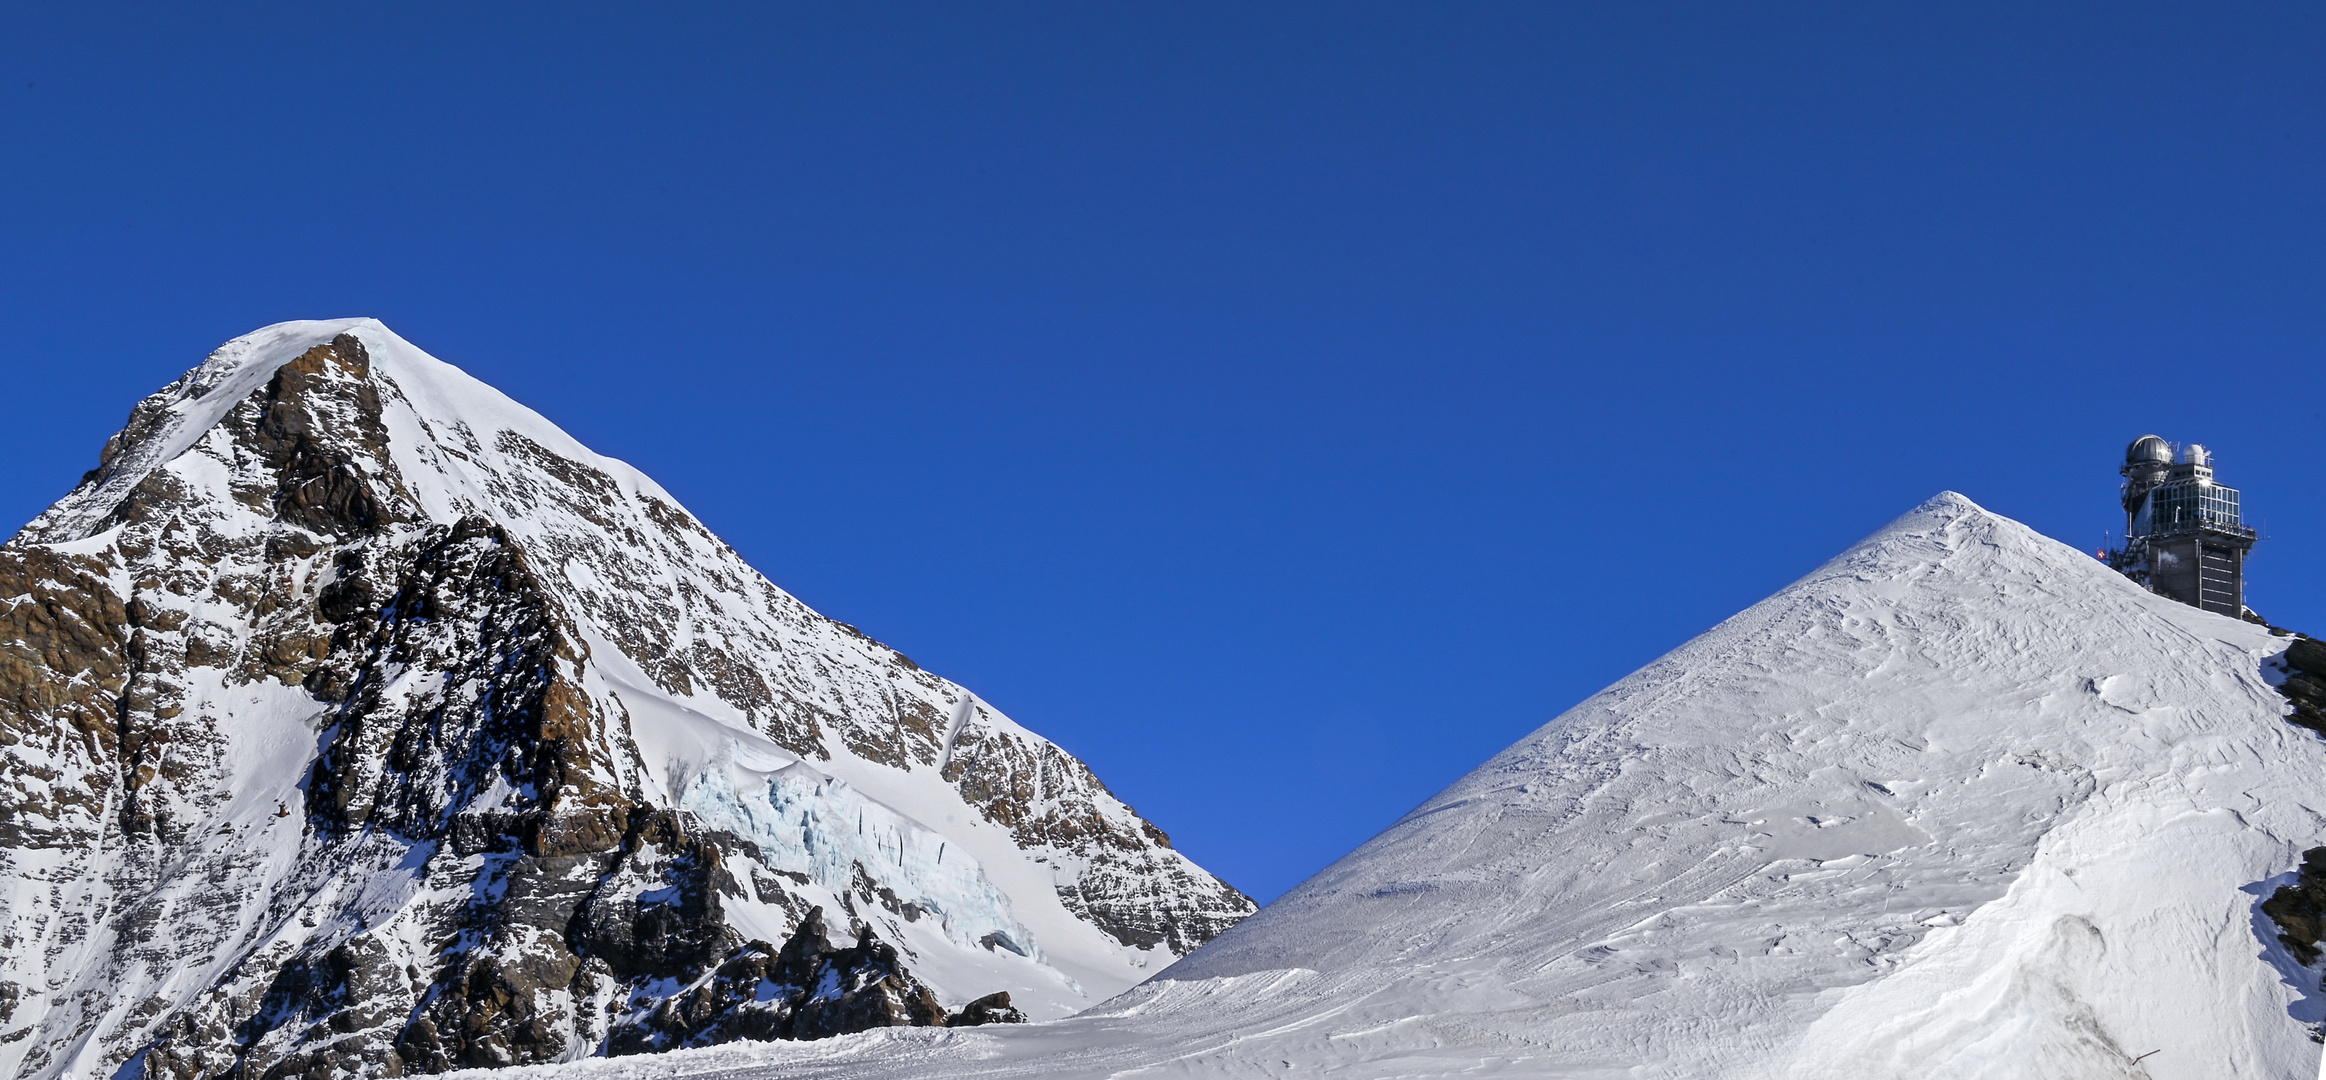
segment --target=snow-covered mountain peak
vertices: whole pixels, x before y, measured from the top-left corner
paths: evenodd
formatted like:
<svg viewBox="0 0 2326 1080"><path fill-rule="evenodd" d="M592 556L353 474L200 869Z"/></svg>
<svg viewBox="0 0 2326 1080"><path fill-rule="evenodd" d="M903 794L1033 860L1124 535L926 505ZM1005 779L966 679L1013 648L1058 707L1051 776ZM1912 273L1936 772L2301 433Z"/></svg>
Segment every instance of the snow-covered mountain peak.
<svg viewBox="0 0 2326 1080"><path fill-rule="evenodd" d="M88 1075L145 1050L144 1068L188 1080L236 1071L373 1072L501 1063L737 1037L756 991L707 970L809 970L726 954L786 940L817 906L879 938L851 963L883 964L889 942L935 997L897 991L915 1017L1002 989L1034 1016L1068 1013L1139 979L1252 911L1251 902L1190 863L1073 758L959 687L777 589L643 474L581 446L546 419L367 319L277 324L231 342L139 406L83 483L0 551L0 757L17 784L0 790L0 941L0 1064L28 1076Z"/></svg>
<svg viewBox="0 0 2326 1080"><path fill-rule="evenodd" d="M317 364L317 377L366 383L386 399L374 405L380 421L410 437L403 445L391 438L386 445L393 458L425 460L434 467L412 470L412 495L427 512L439 514L491 501L488 493L457 470L442 467L449 448L455 457L481 448L489 464L505 468L522 464L496 460L502 432L519 436L555 457L585 463L618 479L621 485L669 502L667 492L627 464L594 453L539 414L456 367L430 356L373 318L279 322L221 345L200 365L142 403L109 446L94 477L27 528L45 542L70 542L103 527L104 517L158 467L183 455L253 394L261 391L284 369L345 336L362 345L331 365Z"/></svg>
<svg viewBox="0 0 2326 1080"><path fill-rule="evenodd" d="M1923 502L1839 554L1804 579L1804 583L1846 567L1897 573L1936 568L1938 559L1954 554L1968 546L1984 544L2009 549L2018 560L2064 567L2061 555L2080 555L2012 520L1993 513L1960 493L1947 490Z"/></svg>
<svg viewBox="0 0 2326 1080"><path fill-rule="evenodd" d="M1386 1007L1474 1009L1423 988L1451 977L1502 983L1519 1012L1463 1020L1476 1037L1544 1048L1537 1063L1638 1063L1669 1076L2280 1076L2317 1065L2302 1023L2318 1005L2286 981L2283 951L2253 927L2257 885L2286 870L2321 831L2309 807L2326 805L2326 748L2290 724L2260 668L2286 644L2263 629L2152 596L2088 556L1950 492L1927 501L1793 585L1630 676L1515 744L1238 930L1173 969L1173 980L1302 967ZM1319 935L1307 927L1394 926L1394 934ZM1351 981L1390 980L1404 991L1357 991ZM2165 1054L2127 1071L2128 1058L2160 1046Z"/></svg>

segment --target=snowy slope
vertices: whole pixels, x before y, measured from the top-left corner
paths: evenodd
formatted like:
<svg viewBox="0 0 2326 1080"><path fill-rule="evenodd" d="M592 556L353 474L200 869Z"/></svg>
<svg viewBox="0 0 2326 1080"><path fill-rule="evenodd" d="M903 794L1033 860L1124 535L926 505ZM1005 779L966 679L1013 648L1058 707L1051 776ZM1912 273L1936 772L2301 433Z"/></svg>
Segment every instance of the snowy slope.
<svg viewBox="0 0 2326 1080"><path fill-rule="evenodd" d="M738 1046L675 1056L659 1074L806 1078L1179 1076L1837 1078L2306 1078L2318 1074L2319 973L2297 969L2257 912L2259 902L2326 833L2326 743L2280 720L2287 707L2262 672L2286 639L2141 592L2098 562L1949 493L1930 501L1800 581L1581 704L1495 757L1275 904L1144 985L1082 1016L1018 1031L890 1031L806 1046ZM559 1070L560 1079L636 1074L625 1062Z"/></svg>
<svg viewBox="0 0 2326 1080"><path fill-rule="evenodd" d="M686 949L710 958L739 941L781 942L814 905L895 943L948 1007L1002 989L1036 1017L1062 1016L1131 986L1250 912L1251 902L1193 865L1074 758L959 687L777 589L637 470L589 451L545 419L367 319L282 323L238 339L140 406L82 484L0 550L0 1077L102 1076L161 1036L160 1070L192 1080L236 1069L343 1072L595 1052L609 1027L684 981ZM613 957L612 973L591 968L589 940Z"/></svg>

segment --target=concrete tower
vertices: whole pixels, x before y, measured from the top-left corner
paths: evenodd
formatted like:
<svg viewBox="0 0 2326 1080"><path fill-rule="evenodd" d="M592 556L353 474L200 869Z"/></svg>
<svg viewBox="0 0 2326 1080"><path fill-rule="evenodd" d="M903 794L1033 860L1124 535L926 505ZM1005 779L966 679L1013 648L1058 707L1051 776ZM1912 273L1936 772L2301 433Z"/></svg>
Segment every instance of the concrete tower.
<svg viewBox="0 0 2326 1080"><path fill-rule="evenodd" d="M2178 451L2157 435L2145 435L2129 445L2120 473L2124 478L2121 503L2127 516L2124 547L2110 553L2110 565L2154 591L2193 606L2235 617L2244 613L2242 574L2244 558L2256 541L2256 532L2242 524L2239 491L2215 483L2211 454L2201 445L2191 444Z"/></svg>

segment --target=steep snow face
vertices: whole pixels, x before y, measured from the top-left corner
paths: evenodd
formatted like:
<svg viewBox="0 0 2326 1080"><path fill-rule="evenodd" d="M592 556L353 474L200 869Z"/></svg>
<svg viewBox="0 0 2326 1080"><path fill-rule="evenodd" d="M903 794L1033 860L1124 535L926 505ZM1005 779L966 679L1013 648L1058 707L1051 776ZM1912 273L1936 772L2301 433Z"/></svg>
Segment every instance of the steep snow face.
<svg viewBox="0 0 2326 1080"><path fill-rule="evenodd" d="M756 573L652 481L368 319L279 324L234 341L138 408L83 483L0 550L0 1076L104 1075L151 1044L139 1067L176 1077L414 1071L585 1055L742 941L783 942L811 906L875 930L951 1005L1001 989L1035 1017L1065 1015L1133 984L1251 912L1251 902L1192 864L1070 755L896 652L809 609Z"/></svg>
<svg viewBox="0 0 2326 1080"><path fill-rule="evenodd" d="M1016 1032L894 1033L816 1047L729 1048L673 1060L674 1071L846 1078L933 1076L974 1065L978 1076L1253 1075L1755 1078L2305 1078L2318 1073L2319 972L2297 967L2257 908L2326 828L2326 743L2281 719L2287 707L2262 672L2286 639L2142 592L2089 557L1948 493L1930 501L1807 577L1579 705L1478 768L1332 867L1148 983L1080 1017Z"/></svg>

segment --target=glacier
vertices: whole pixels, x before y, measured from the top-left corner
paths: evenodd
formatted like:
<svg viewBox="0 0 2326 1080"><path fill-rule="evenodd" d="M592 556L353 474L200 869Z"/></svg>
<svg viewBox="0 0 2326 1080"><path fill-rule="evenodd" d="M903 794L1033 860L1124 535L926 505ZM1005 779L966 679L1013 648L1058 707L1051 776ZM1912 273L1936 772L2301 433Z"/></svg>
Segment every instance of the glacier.
<svg viewBox="0 0 2326 1080"><path fill-rule="evenodd" d="M1008 897L993 885L976 859L940 833L858 793L845 781L796 761L766 773L719 761L684 787L677 804L705 826L732 832L756 843L765 866L804 873L836 897L852 888L856 867L881 867L904 892L904 900L926 913L952 942L965 947L997 947L1038 960L1042 958L1032 934L1012 916Z"/></svg>

